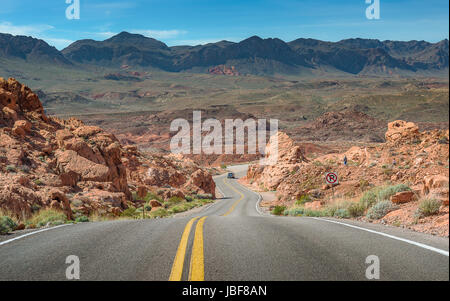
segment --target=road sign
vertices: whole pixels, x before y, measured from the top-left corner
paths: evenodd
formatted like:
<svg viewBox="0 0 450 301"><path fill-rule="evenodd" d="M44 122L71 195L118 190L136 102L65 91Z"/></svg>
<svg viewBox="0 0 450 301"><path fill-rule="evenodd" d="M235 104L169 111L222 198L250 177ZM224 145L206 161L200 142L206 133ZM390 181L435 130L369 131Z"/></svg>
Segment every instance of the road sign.
<svg viewBox="0 0 450 301"><path fill-rule="evenodd" d="M329 172L325 174L325 179L327 184L332 184L330 185L338 184L338 174L334 172Z"/></svg>

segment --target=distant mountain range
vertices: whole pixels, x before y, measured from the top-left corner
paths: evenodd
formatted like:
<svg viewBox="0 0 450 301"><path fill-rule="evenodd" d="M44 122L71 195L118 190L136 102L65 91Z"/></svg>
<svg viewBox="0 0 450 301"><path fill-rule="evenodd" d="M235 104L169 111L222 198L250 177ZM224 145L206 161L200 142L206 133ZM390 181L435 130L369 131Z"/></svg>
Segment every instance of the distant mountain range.
<svg viewBox="0 0 450 301"><path fill-rule="evenodd" d="M421 41L382 41L371 39L349 39L336 42L328 42L311 39L298 39L287 43L277 38L264 39L254 36L237 43L226 41L195 46L179 46L169 47L160 41L140 35L123 32L104 41L78 40L60 52L43 41L29 37L0 34L0 58L19 58L31 63L51 63L70 66L95 65L107 67L119 67L125 65L144 68L155 68L172 72L188 71L193 72L207 72L209 68L221 65L234 66L240 74L272 75L277 74L325 73L374 76L402 75L406 76L442 74L448 73L449 61L449 43L447 39L436 43Z"/></svg>

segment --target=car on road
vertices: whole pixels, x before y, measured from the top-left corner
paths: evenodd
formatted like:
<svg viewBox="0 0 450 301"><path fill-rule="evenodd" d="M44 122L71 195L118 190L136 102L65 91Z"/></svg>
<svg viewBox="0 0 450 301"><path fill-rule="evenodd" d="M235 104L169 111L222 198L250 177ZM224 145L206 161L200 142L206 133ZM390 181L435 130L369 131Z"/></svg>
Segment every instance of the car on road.
<svg viewBox="0 0 450 301"><path fill-rule="evenodd" d="M228 172L227 178L230 179L234 179L235 178L234 173L230 172L229 174Z"/></svg>

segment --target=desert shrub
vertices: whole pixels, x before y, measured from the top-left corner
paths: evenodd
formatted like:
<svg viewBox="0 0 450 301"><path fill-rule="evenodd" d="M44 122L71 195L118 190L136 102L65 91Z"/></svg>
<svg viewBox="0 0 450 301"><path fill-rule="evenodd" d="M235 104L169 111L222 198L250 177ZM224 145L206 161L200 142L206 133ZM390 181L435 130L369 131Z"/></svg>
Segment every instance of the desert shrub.
<svg viewBox="0 0 450 301"><path fill-rule="evenodd" d="M274 206L276 207L272 210L272 214L276 215L280 215L284 214L284 212L286 209L286 207L284 206Z"/></svg>
<svg viewBox="0 0 450 301"><path fill-rule="evenodd" d="M86 216L83 215L78 217L75 219L75 222L81 223L85 222L89 222L89 218Z"/></svg>
<svg viewBox="0 0 450 301"><path fill-rule="evenodd" d="M325 215L324 211L320 210L305 209L303 214L304 216L313 217L320 217L325 216Z"/></svg>
<svg viewBox="0 0 450 301"><path fill-rule="evenodd" d="M171 214L172 213L178 213L187 211L197 206L196 205L195 203L182 203L184 204L180 204L173 207L169 210Z"/></svg>
<svg viewBox="0 0 450 301"><path fill-rule="evenodd" d="M193 196L194 198L199 199L211 199L213 198L212 194L197 194Z"/></svg>
<svg viewBox="0 0 450 301"><path fill-rule="evenodd" d="M182 198L175 196L172 197L166 202L170 205L168 206L178 204L182 202L183 200Z"/></svg>
<svg viewBox="0 0 450 301"><path fill-rule="evenodd" d="M129 207L120 214L121 217L133 217L138 213L136 208L134 207Z"/></svg>
<svg viewBox="0 0 450 301"><path fill-rule="evenodd" d="M441 205L440 201L433 198L426 198L422 200L421 200L419 204L419 206L417 210L417 215L420 217L424 217L434 215L438 213Z"/></svg>
<svg viewBox="0 0 450 301"><path fill-rule="evenodd" d="M21 165L19 169L23 172L25 173L29 173L30 171L30 167L26 165Z"/></svg>
<svg viewBox="0 0 450 301"><path fill-rule="evenodd" d="M304 214L305 210L303 207L293 207L295 208L288 209L284 211L284 215L295 216L300 216Z"/></svg>
<svg viewBox="0 0 450 301"><path fill-rule="evenodd" d="M193 202L194 200L195 199L191 196L185 196L186 201L189 202Z"/></svg>
<svg viewBox="0 0 450 301"><path fill-rule="evenodd" d="M41 210L39 211L30 218L27 222L27 224L36 225L37 227L41 227L49 225L53 226L63 224L67 222L67 218L65 214L63 212L52 209L44 209L46 210Z"/></svg>
<svg viewBox="0 0 450 301"><path fill-rule="evenodd" d="M9 172L16 172L16 166L13 165L9 165L6 167L6 171Z"/></svg>
<svg viewBox="0 0 450 301"><path fill-rule="evenodd" d="M383 200L378 202L372 207L368 210L367 215L368 218L373 220L378 219L380 219L394 209L394 206L392 202L387 200Z"/></svg>
<svg viewBox="0 0 450 301"><path fill-rule="evenodd" d="M362 191L365 191L370 185L369 181L364 179L361 179L359 182L359 186Z"/></svg>
<svg viewBox="0 0 450 301"><path fill-rule="evenodd" d="M151 211L152 209L152 207L151 206L147 204L147 205L144 206L145 211Z"/></svg>
<svg viewBox="0 0 450 301"><path fill-rule="evenodd" d="M411 190L407 185L403 184L400 184L396 185L391 185L382 187L378 193L379 199L380 200L387 200L392 196L399 192L407 191L411 191Z"/></svg>
<svg viewBox="0 0 450 301"><path fill-rule="evenodd" d="M339 218L348 218L350 217L350 213L349 213L348 209L342 208L340 208L335 211L333 216Z"/></svg>
<svg viewBox="0 0 450 301"><path fill-rule="evenodd" d="M412 190L406 185L404 184L400 184L396 185L392 185L375 187L365 192L361 198L360 202L365 208L369 208L379 201L387 200L393 195L399 192L408 191Z"/></svg>
<svg viewBox="0 0 450 301"><path fill-rule="evenodd" d="M309 195L303 195L296 201L296 205L301 205L299 206L303 205L308 202L311 202L312 200Z"/></svg>
<svg viewBox="0 0 450 301"><path fill-rule="evenodd" d="M162 208L158 208L158 209L152 212L151 215L151 216L155 218L156 217L160 218L165 217L169 215L169 213L166 209Z"/></svg>
<svg viewBox="0 0 450 301"><path fill-rule="evenodd" d="M6 216L2 215L1 217L0 215L0 235L2 234L6 234L14 230L17 226L17 225L13 219L8 216Z"/></svg>
<svg viewBox="0 0 450 301"><path fill-rule="evenodd" d="M39 179L37 179L33 181L36 185L41 186L43 185L43 182Z"/></svg>
<svg viewBox="0 0 450 301"><path fill-rule="evenodd" d="M366 208L363 203L359 202L357 203L351 203L347 208L347 210L350 216L353 217L358 217L364 215Z"/></svg>

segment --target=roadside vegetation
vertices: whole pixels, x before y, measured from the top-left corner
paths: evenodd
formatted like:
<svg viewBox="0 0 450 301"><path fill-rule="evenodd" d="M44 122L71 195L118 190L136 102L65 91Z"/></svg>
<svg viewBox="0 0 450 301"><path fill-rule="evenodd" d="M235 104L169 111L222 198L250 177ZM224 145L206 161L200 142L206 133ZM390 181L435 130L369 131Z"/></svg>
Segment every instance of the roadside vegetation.
<svg viewBox="0 0 450 301"><path fill-rule="evenodd" d="M176 214L190 210L194 208L203 206L214 202L211 194L199 195L195 194L184 198L177 197L173 197L165 201L156 194L149 192L146 197L140 200L134 192L133 195L135 202L130 202L127 209L122 212L118 217L111 214L100 214L96 212L87 216L80 212L73 210L74 220L69 220L66 216L64 212L52 209L45 209L36 211L31 217L25 218L18 218L11 213L4 210L0 210L0 235L4 235L16 230L30 229L53 226L69 223L98 222L116 220L163 218L172 216ZM152 209L151 202L161 205Z"/></svg>
<svg viewBox="0 0 450 301"><path fill-rule="evenodd" d="M302 196L293 207L284 210L280 214L281 206L276 206L272 213L277 215L294 216L326 217L345 218L354 218L364 216L372 220L380 219L390 212L396 209L396 206L390 201L390 197L399 192L408 191L412 190L406 185L401 184L397 185L387 185L374 187L366 191L361 197L358 202L346 201L338 201L328 204L320 209L317 210L305 208L305 204L311 200L311 198L307 196ZM436 212L436 203L432 203L428 200L424 200L419 209L423 207L422 211L427 213L430 212Z"/></svg>

